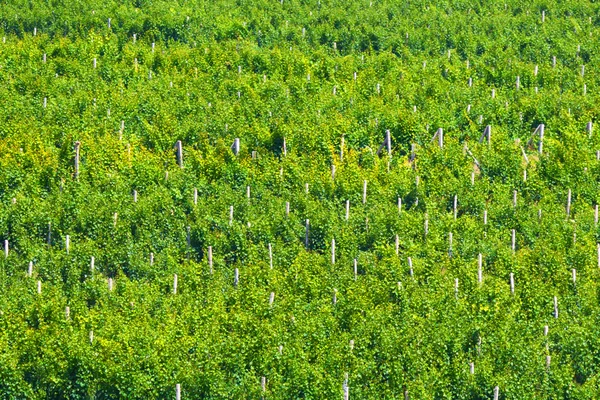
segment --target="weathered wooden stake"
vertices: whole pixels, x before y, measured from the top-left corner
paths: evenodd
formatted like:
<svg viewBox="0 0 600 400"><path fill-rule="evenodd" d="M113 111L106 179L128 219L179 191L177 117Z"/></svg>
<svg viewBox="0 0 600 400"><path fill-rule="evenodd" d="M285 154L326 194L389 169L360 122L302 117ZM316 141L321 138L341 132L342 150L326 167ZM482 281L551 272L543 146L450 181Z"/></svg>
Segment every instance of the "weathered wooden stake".
<svg viewBox="0 0 600 400"><path fill-rule="evenodd" d="M270 293L269 302L269 306L272 306L274 302L275 297L275 293L273 292Z"/></svg>
<svg viewBox="0 0 600 400"><path fill-rule="evenodd" d="M74 163L75 173L75 179L78 179L79 175L80 152L80 147L81 143L78 141L76 141L75 144L75 159Z"/></svg>
<svg viewBox="0 0 600 400"><path fill-rule="evenodd" d="M331 246L331 264L334 265L335 263L335 239L332 239Z"/></svg>
<svg viewBox="0 0 600 400"><path fill-rule="evenodd" d="M333 305L336 305L337 303L337 289L334 289L333 292Z"/></svg>
<svg viewBox="0 0 600 400"><path fill-rule="evenodd" d="M356 282L357 278L357 260L356 257L353 261L353 265L354 279Z"/></svg>
<svg viewBox="0 0 600 400"><path fill-rule="evenodd" d="M9 253L9 241L5 239L4 242L4 248L5 258L7 258Z"/></svg>
<svg viewBox="0 0 600 400"><path fill-rule="evenodd" d="M234 287L238 288L237 287L239 283L239 272L238 268L235 268L234 273Z"/></svg>
<svg viewBox="0 0 600 400"><path fill-rule="evenodd" d="M113 290L113 280L112 278L108 278L108 290L111 291Z"/></svg>
<svg viewBox="0 0 600 400"><path fill-rule="evenodd" d="M592 121L589 121L586 125L586 130L588 133L588 137L591 138L593 129Z"/></svg>
<svg viewBox="0 0 600 400"><path fill-rule="evenodd" d="M66 320L69 320L70 318L70 308L71 307L67 306L65 308L65 316Z"/></svg>
<svg viewBox="0 0 600 400"><path fill-rule="evenodd" d="M336 166L333 163L331 166L331 176L332 180L335 179Z"/></svg>
<svg viewBox="0 0 600 400"><path fill-rule="evenodd" d="M398 197L397 205L398 207L398 212L401 213L402 209L402 201L401 197Z"/></svg>
<svg viewBox="0 0 600 400"><path fill-rule="evenodd" d="M308 194L309 192L309 184L307 183L305 183L305 193Z"/></svg>
<svg viewBox="0 0 600 400"><path fill-rule="evenodd" d="M272 244L270 243L268 244L269 258L269 263L270 269L273 269L273 263L272 248Z"/></svg>
<svg viewBox="0 0 600 400"><path fill-rule="evenodd" d="M457 278L455 278L454 290L455 292L455 298L458 299L458 295L459 279Z"/></svg>
<svg viewBox="0 0 600 400"><path fill-rule="evenodd" d="M33 263L34 262L30 261L28 266L28 270L27 275L28 277L32 277L33 269Z"/></svg>
<svg viewBox="0 0 600 400"><path fill-rule="evenodd" d="M469 365L470 374L473 375L474 373L474 363L472 362L470 362Z"/></svg>
<svg viewBox="0 0 600 400"><path fill-rule="evenodd" d="M571 189L568 189L567 203L566 210L566 216L568 220L570 216L571 204L572 194Z"/></svg>
<svg viewBox="0 0 600 400"><path fill-rule="evenodd" d="M290 207L290 203L288 202L286 202L285 211L286 217L289 217Z"/></svg>
<svg viewBox="0 0 600 400"><path fill-rule="evenodd" d="M493 395L493 399L495 400L499 400L499 387L497 386L494 387Z"/></svg>
<svg viewBox="0 0 600 400"><path fill-rule="evenodd" d="M553 56L552 59L552 68L555 68L556 66L556 56Z"/></svg>
<svg viewBox="0 0 600 400"><path fill-rule="evenodd" d="M306 219L305 226L305 248L308 249L309 245L309 219Z"/></svg>
<svg viewBox="0 0 600 400"><path fill-rule="evenodd" d="M94 274L93 273L95 269L95 257L93 256L91 256L90 263L90 273Z"/></svg>
<svg viewBox="0 0 600 400"><path fill-rule="evenodd" d="M198 197L198 189L196 188L194 188L193 195L193 201L194 205L197 205Z"/></svg>
<svg viewBox="0 0 600 400"><path fill-rule="evenodd" d="M177 274L174 274L173 283L173 294L177 294L178 278Z"/></svg>
<svg viewBox="0 0 600 400"><path fill-rule="evenodd" d="M553 300L554 308L554 318L557 319L559 315L558 306L557 296L554 296Z"/></svg>
<svg viewBox="0 0 600 400"><path fill-rule="evenodd" d="M177 162L180 168L183 168L183 155L182 144L181 140L178 140L176 143L175 147L176 147L177 158Z"/></svg>
<svg viewBox="0 0 600 400"><path fill-rule="evenodd" d="M40 294L42 293L42 284L40 280L38 280L37 283L37 293Z"/></svg>
<svg viewBox="0 0 600 400"><path fill-rule="evenodd" d="M516 208L517 206L517 190L513 190L513 198L512 202L513 204L513 208Z"/></svg>
<svg viewBox="0 0 600 400"><path fill-rule="evenodd" d="M234 209L233 206L230 206L229 213L229 225L232 225L233 221L233 213Z"/></svg>
<svg viewBox="0 0 600 400"><path fill-rule="evenodd" d="M480 252L478 255L478 283L481 284L482 282L482 255Z"/></svg>
<svg viewBox="0 0 600 400"><path fill-rule="evenodd" d="M514 274L512 273L510 273L510 290L511 294L514 294L515 286L514 278Z"/></svg>
<svg viewBox="0 0 600 400"><path fill-rule="evenodd" d="M133 190L133 200L135 204L137 201L137 196L138 198L137 193L138 195L137 191L138 190Z"/></svg>
<svg viewBox="0 0 600 400"><path fill-rule="evenodd" d="M513 229L511 231L511 249L513 253L515 252L516 248L516 231L517 230Z"/></svg>
<svg viewBox="0 0 600 400"><path fill-rule="evenodd" d="M176 384L176 400L181 400L181 386L180 384Z"/></svg>
<svg viewBox="0 0 600 400"><path fill-rule="evenodd" d="M516 90L519 90L520 88L520 76L517 76L516 79Z"/></svg>
<svg viewBox="0 0 600 400"><path fill-rule="evenodd" d="M572 270L572 280L574 287L576 284L576 270L574 267Z"/></svg>
<svg viewBox="0 0 600 400"><path fill-rule="evenodd" d="M428 216L429 215L425 214L424 225L424 236L426 237L428 234L429 227L427 226L429 225Z"/></svg>
<svg viewBox="0 0 600 400"><path fill-rule="evenodd" d="M69 254L70 248L70 236L68 235L66 235L65 242L66 253Z"/></svg>
<svg viewBox="0 0 600 400"><path fill-rule="evenodd" d="M210 274L213 274L213 250L212 246L208 246L208 262L209 266Z"/></svg>
<svg viewBox="0 0 600 400"><path fill-rule="evenodd" d="M93 343L94 338L94 334L93 330L90 330L89 335L89 339L90 343Z"/></svg>
<svg viewBox="0 0 600 400"><path fill-rule="evenodd" d="M151 251L150 256L150 266L153 266L154 262L154 255Z"/></svg>
<svg viewBox="0 0 600 400"><path fill-rule="evenodd" d="M233 151L236 156L239 154L240 148L240 140L239 138L235 138L233 143L231 147Z"/></svg>
<svg viewBox="0 0 600 400"><path fill-rule="evenodd" d="M367 180L364 180L363 183L363 197L362 195L363 204L366 204L367 194Z"/></svg>
<svg viewBox="0 0 600 400"><path fill-rule="evenodd" d="M288 156L287 155L287 146L285 137L284 136L283 141L282 148L284 157Z"/></svg>
<svg viewBox="0 0 600 400"><path fill-rule="evenodd" d="M546 368L550 368L551 361L551 357L550 355L546 355Z"/></svg>
<svg viewBox="0 0 600 400"><path fill-rule="evenodd" d="M345 220L348 221L349 219L350 203L350 201L348 200L346 200L345 213Z"/></svg>
<svg viewBox="0 0 600 400"><path fill-rule="evenodd" d="M455 195L453 201L453 217L455 221L457 218L457 195Z"/></svg>

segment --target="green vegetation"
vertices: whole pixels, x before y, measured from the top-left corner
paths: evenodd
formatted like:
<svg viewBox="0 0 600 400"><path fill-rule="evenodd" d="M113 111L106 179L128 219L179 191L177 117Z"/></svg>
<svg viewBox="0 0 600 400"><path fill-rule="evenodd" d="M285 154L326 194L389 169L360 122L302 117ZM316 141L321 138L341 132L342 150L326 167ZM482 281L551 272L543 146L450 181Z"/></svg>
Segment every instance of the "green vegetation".
<svg viewBox="0 0 600 400"><path fill-rule="evenodd" d="M600 256L597 208L600 182L598 112L600 81L600 5L588 1L505 3L454 1L432 3L318 0L178 2L156 1L1 2L0 15L0 240L8 245L0 261L0 397L8 399L131 399L174 398L179 383L182 398L343 399L345 390L351 399L492 399L496 388L499 399L590 399L600 394ZM178 165L176 142L182 142L183 166ZM391 136L391 155L385 145L386 130ZM443 147L433 136L442 127ZM485 126L491 126L491 141L485 140Z"/></svg>

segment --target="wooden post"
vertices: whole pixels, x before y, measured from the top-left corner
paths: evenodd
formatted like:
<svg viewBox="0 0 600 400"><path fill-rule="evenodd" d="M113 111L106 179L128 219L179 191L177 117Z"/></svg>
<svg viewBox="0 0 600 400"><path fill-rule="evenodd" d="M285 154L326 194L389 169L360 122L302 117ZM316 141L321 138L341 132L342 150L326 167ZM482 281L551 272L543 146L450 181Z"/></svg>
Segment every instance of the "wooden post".
<svg viewBox="0 0 600 400"><path fill-rule="evenodd" d="M94 339L94 334L93 330L90 330L89 333L89 338L90 344L92 344Z"/></svg>
<svg viewBox="0 0 600 400"><path fill-rule="evenodd" d="M364 180L363 183L363 197L362 195L363 204L366 204L367 194L367 180Z"/></svg>
<svg viewBox="0 0 600 400"><path fill-rule="evenodd" d="M499 400L499 387L497 386L494 387L493 395L493 399L495 400Z"/></svg>
<svg viewBox="0 0 600 400"><path fill-rule="evenodd" d="M345 216L345 220L348 221L349 219L350 203L350 201L348 200L346 200Z"/></svg>
<svg viewBox="0 0 600 400"><path fill-rule="evenodd" d="M484 210L483 219L484 226L485 225L487 225L488 219L488 215L487 210Z"/></svg>
<svg viewBox="0 0 600 400"><path fill-rule="evenodd" d="M426 237L428 234L428 216L429 215L425 214L424 225L424 236Z"/></svg>
<svg viewBox="0 0 600 400"><path fill-rule="evenodd" d="M93 274L95 269L95 257L93 256L91 256L90 263L90 273Z"/></svg>
<svg viewBox="0 0 600 400"><path fill-rule="evenodd" d="M470 374L473 375L474 373L474 363L472 362L470 362L469 365Z"/></svg>
<svg viewBox="0 0 600 400"><path fill-rule="evenodd" d="M517 230L513 229L511 231L511 248L513 253L515 252L516 248L516 231Z"/></svg>
<svg viewBox="0 0 600 400"><path fill-rule="evenodd" d="M287 146L285 136L283 139L282 148L284 157L288 156L287 155Z"/></svg>
<svg viewBox="0 0 600 400"><path fill-rule="evenodd" d="M173 285L173 294L177 294L178 278L177 274L174 274Z"/></svg>
<svg viewBox="0 0 600 400"><path fill-rule="evenodd" d="M154 255L151 251L150 256L150 266L153 266L154 262Z"/></svg>
<svg viewBox="0 0 600 400"><path fill-rule="evenodd" d="M40 294L42 293L42 284L40 280L38 280L37 283L37 293Z"/></svg>
<svg viewBox="0 0 600 400"><path fill-rule="evenodd" d="M398 212L401 213L402 209L402 201L401 197L398 197L397 205L398 207Z"/></svg>
<svg viewBox="0 0 600 400"><path fill-rule="evenodd" d="M516 208L517 204L517 190L513 190L513 208Z"/></svg>
<svg viewBox="0 0 600 400"><path fill-rule="evenodd" d="M336 305L337 303L337 289L334 289L333 292L333 305Z"/></svg>
<svg viewBox="0 0 600 400"><path fill-rule="evenodd" d="M79 175L80 152L80 147L81 143L78 141L76 141L75 144L75 159L74 163L75 173L75 179L78 179Z"/></svg>
<svg viewBox="0 0 600 400"><path fill-rule="evenodd" d="M453 215L455 221L457 218L457 195L454 196L453 205Z"/></svg>
<svg viewBox="0 0 600 400"><path fill-rule="evenodd" d="M233 213L234 209L233 206L230 206L229 213L229 225L231 226L233 222Z"/></svg>
<svg viewBox="0 0 600 400"><path fill-rule="evenodd" d="M309 245L309 219L306 219L305 226L305 248L308 249Z"/></svg>
<svg viewBox="0 0 600 400"><path fill-rule="evenodd" d="M409 274L411 278L414 276L413 266L412 259L411 257L408 257L407 260L409 268Z"/></svg>
<svg viewBox="0 0 600 400"><path fill-rule="evenodd" d="M354 279L356 282L357 278L357 260L356 257L353 261L353 265Z"/></svg>
<svg viewBox="0 0 600 400"><path fill-rule="evenodd" d="M193 201L194 205L197 205L198 197L198 189L196 188L194 188L193 195Z"/></svg>
<svg viewBox="0 0 600 400"><path fill-rule="evenodd" d="M570 216L571 205L572 195L571 189L568 189L567 203L566 210L566 214L568 220Z"/></svg>
<svg viewBox="0 0 600 400"><path fill-rule="evenodd" d="M5 258L8 258L9 250L9 241L5 239L4 244L4 248Z"/></svg>
<svg viewBox="0 0 600 400"><path fill-rule="evenodd" d="M289 217L290 207L290 203L288 202L286 202L285 211L286 217Z"/></svg>
<svg viewBox="0 0 600 400"><path fill-rule="evenodd" d="M176 144L177 162L180 168L183 168L183 155L182 144L181 140L177 140Z"/></svg>
<svg viewBox="0 0 600 400"><path fill-rule="evenodd" d="M308 194L309 192L309 184L307 183L305 183L305 193Z"/></svg>
<svg viewBox="0 0 600 400"><path fill-rule="evenodd" d="M30 261L28 266L28 270L27 275L28 277L32 277L33 269L33 263L34 262Z"/></svg>
<svg viewBox="0 0 600 400"><path fill-rule="evenodd" d="M176 400L181 400L181 388L180 384L176 384Z"/></svg>
<svg viewBox="0 0 600 400"><path fill-rule="evenodd" d="M574 286L576 286L576 270L574 267L572 270L572 281Z"/></svg>
<svg viewBox="0 0 600 400"><path fill-rule="evenodd" d="M238 268L235 268L234 273L234 287L238 288L237 287L239 283L239 272Z"/></svg>
<svg viewBox="0 0 600 400"><path fill-rule="evenodd" d="M482 282L482 255L480 252L478 255L478 283L481 284Z"/></svg>
<svg viewBox="0 0 600 400"><path fill-rule="evenodd" d="M515 87L516 85L516 90L519 90L520 88L520 76L517 76L516 78L516 82Z"/></svg>
<svg viewBox="0 0 600 400"><path fill-rule="evenodd" d="M331 166L331 177L333 181L335 178L336 167L333 163Z"/></svg>
<svg viewBox="0 0 600 400"><path fill-rule="evenodd" d="M546 368L550 368L551 361L551 357L550 355L546 355Z"/></svg>
<svg viewBox="0 0 600 400"><path fill-rule="evenodd" d="M47 245L50 246L51 246L51 222L48 222L47 239Z"/></svg>
<svg viewBox="0 0 600 400"><path fill-rule="evenodd" d="M66 253L69 254L70 248L70 236L68 235L66 235L65 242Z"/></svg>
<svg viewBox="0 0 600 400"><path fill-rule="evenodd" d="M133 200L135 204L137 201L137 190L133 190Z"/></svg>
<svg viewBox="0 0 600 400"><path fill-rule="evenodd" d="M514 274L512 273L511 272L509 277L510 281L510 293L514 295L515 284L514 281Z"/></svg>
<svg viewBox="0 0 600 400"><path fill-rule="evenodd" d="M458 293L459 279L457 278L455 278L455 283L454 288L455 294L455 298L458 299Z"/></svg>
<svg viewBox="0 0 600 400"><path fill-rule="evenodd" d="M68 320L70 319L70 308L71 307L67 306L65 308L65 319Z"/></svg>
<svg viewBox="0 0 600 400"><path fill-rule="evenodd" d="M543 141L545 126L544 124L540 124L538 127L539 131L539 138L538 151L541 156L543 152Z"/></svg>
<svg viewBox="0 0 600 400"><path fill-rule="evenodd" d="M273 269L273 265L272 248L272 244L270 243L268 244L269 258L269 263L270 269Z"/></svg>
<svg viewBox="0 0 600 400"><path fill-rule="evenodd" d="M235 138L232 146L231 147L234 153L234 155L238 156L240 149L240 140L239 138Z"/></svg>
<svg viewBox="0 0 600 400"><path fill-rule="evenodd" d="M449 248L448 252L450 257L452 257L452 250L453 236L452 232L449 232L448 239L449 237Z"/></svg>
<svg viewBox="0 0 600 400"><path fill-rule="evenodd" d="M272 306L274 302L275 294L276 293L272 292L270 294L269 300L269 304L270 308Z"/></svg>
<svg viewBox="0 0 600 400"><path fill-rule="evenodd" d="M108 290L111 291L113 290L113 280L112 278L108 278Z"/></svg>
<svg viewBox="0 0 600 400"><path fill-rule="evenodd" d="M335 263L335 239L332 239L331 246L331 264L334 265Z"/></svg>
<svg viewBox="0 0 600 400"><path fill-rule="evenodd" d="M213 274L213 250L212 246L208 246L208 262L209 266L210 274Z"/></svg>
<svg viewBox="0 0 600 400"><path fill-rule="evenodd" d="M589 121L586 125L586 130L588 133L588 137L591 138L593 129L592 121Z"/></svg>
<svg viewBox="0 0 600 400"><path fill-rule="evenodd" d="M559 314L558 307L557 295L556 297L555 295L553 299L554 309L554 318L557 319Z"/></svg>

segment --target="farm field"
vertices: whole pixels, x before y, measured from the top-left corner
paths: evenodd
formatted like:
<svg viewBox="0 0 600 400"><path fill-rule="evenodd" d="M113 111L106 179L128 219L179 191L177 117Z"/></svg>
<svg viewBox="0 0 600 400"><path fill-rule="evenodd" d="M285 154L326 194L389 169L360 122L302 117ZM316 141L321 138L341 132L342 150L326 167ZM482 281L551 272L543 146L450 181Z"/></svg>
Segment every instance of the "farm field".
<svg viewBox="0 0 600 400"><path fill-rule="evenodd" d="M477 2L462 0L418 2L306 0L126 1L0 1L0 399L588 399L600 397L600 125L600 5L591 1Z"/></svg>

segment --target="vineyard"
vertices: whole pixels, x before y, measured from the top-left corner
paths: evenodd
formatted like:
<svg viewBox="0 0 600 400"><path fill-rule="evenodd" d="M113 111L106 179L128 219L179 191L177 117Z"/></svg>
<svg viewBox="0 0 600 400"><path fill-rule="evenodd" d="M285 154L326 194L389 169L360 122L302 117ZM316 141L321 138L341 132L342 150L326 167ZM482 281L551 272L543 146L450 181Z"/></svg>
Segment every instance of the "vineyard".
<svg viewBox="0 0 600 400"><path fill-rule="evenodd" d="M505 399L588 399L600 397L600 128L596 124L600 111L600 5L590 1L474 2L463 0L415 2L312 0L261 0L81 2L0 0L0 397L4 399Z"/></svg>

